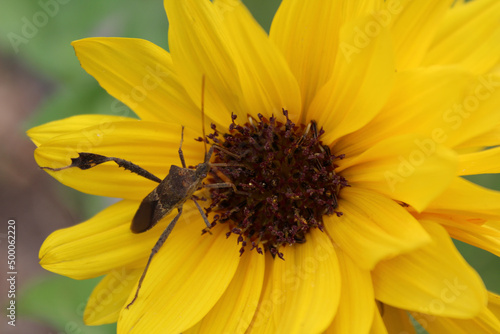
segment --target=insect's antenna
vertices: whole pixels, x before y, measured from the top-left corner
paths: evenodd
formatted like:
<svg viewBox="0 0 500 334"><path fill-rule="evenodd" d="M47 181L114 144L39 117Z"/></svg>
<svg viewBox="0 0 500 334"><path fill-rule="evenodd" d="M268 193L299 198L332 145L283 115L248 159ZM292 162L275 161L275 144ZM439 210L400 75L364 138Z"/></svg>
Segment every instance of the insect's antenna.
<svg viewBox="0 0 500 334"><path fill-rule="evenodd" d="M205 151L205 157L207 153L207 151L206 138L204 125L205 123L204 106L204 102L205 82L205 75L202 76L201 95L201 107L202 125L202 129L203 139Z"/></svg>

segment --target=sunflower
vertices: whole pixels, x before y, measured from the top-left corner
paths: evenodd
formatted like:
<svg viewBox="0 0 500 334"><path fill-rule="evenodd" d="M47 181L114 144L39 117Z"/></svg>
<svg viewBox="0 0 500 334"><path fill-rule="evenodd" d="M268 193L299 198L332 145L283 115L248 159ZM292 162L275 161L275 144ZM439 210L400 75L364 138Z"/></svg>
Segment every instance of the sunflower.
<svg viewBox="0 0 500 334"><path fill-rule="evenodd" d="M90 325L117 322L119 333L414 333L415 321L431 333L500 333L500 303L498 295L487 291L479 275L462 258L452 242L452 237L500 256L500 194L467 181L461 176L499 172L500 118L500 2L493 0L467 2L422 0L311 1L283 0L268 36L238 0L164 0L169 20L169 52L142 39L114 38L88 38L72 43L82 66L110 94L131 108L141 120L125 114L76 116L31 129L28 133L36 145L35 160L57 180L82 192L123 199L87 221L49 235L40 251L41 265L48 270L80 280L105 275L91 295L83 318ZM182 152L188 166L204 162L206 142L211 149L210 173L203 178L204 187L195 193L210 221L210 234L194 202L187 198L177 225L152 261L136 300L129 307L155 241L178 213L174 209L148 232L133 234L129 228L140 203L159 184L119 168L113 161L83 166L81 153L129 160L163 180L172 165L180 166L178 151L182 133ZM205 137L200 104L203 95L205 123L213 125Z"/></svg>

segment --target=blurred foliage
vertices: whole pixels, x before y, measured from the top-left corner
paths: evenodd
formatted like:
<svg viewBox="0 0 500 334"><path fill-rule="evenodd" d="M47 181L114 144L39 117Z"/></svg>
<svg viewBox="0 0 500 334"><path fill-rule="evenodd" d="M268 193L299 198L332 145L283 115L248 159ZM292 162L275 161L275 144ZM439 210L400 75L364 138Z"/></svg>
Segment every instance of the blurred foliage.
<svg viewBox="0 0 500 334"><path fill-rule="evenodd" d="M99 278L80 281L61 276L51 276L37 279L21 292L17 300L18 310L20 316L46 322L60 333L110 334L116 333L116 324L97 326L86 326L83 322L83 314L88 299L94 287L98 283Z"/></svg>
<svg viewBox="0 0 500 334"><path fill-rule="evenodd" d="M40 108L38 113L26 123L26 128L73 115L95 113L112 114L118 112L113 99L81 68L70 43L81 38L102 36L111 37L126 37L146 39L168 50L168 23L162 1L158 0L123 1L113 0L102 1L98 0L79 1L75 0L43 0L37 1L1 0L8 3L2 6L9 9L0 11L0 49L3 53L20 59L51 83L55 91ZM268 29L280 1L272 0L246 0L245 2L261 24Z"/></svg>
<svg viewBox="0 0 500 334"><path fill-rule="evenodd" d="M0 11L0 34L3 38L0 41L1 52L20 59L52 84L54 92L44 103L37 114L26 124L26 128L78 114L100 113L112 114L113 99L81 68L70 43L75 40L87 37L107 36L145 38L165 48L168 46L167 39L168 25L162 1L152 0L130 1L106 0L108 1L92 0L81 1L73 0L51 0L29 1L3 0L9 2L8 10Z"/></svg>
<svg viewBox="0 0 500 334"><path fill-rule="evenodd" d="M25 129L57 119L68 117L72 115L94 113L113 114L113 99L81 68L70 43L80 38L99 36L130 37L146 39L168 50L168 24L163 7L163 2L159 0L109 0L105 1L97 0L42 0L38 1L20 0L2 0L2 10L0 14L0 51L3 57L12 58L28 67L51 87L52 92L32 119L26 121ZM82 328L82 302L87 299L97 280L78 281L56 276L50 276L54 278L43 279L24 291L20 299L20 314L38 318L47 322L63 332L73 325ZM500 259L493 255L460 242L456 242L457 246L467 259L480 273L489 289L500 293ZM243 0L262 26L268 31L275 12L280 0ZM85 195L69 189L62 197L67 198L68 207L77 206L86 208L84 215L88 217L109 204L97 197ZM500 178L495 174L468 178L484 186L500 190ZM114 326L102 326L95 328L85 327L84 333L114 333Z"/></svg>
<svg viewBox="0 0 500 334"><path fill-rule="evenodd" d="M459 241L454 240L455 244L460 252L470 265L476 269L481 276L487 288L491 291L500 294L500 258L488 252ZM480 175L467 176L466 179L484 187L500 191L500 174L484 174Z"/></svg>

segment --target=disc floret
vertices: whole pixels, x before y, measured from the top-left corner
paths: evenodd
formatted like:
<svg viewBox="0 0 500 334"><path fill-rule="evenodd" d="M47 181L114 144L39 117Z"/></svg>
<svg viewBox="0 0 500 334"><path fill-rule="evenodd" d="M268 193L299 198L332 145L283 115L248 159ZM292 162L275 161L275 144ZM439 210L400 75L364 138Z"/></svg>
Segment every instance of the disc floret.
<svg viewBox="0 0 500 334"><path fill-rule="evenodd" d="M315 122L311 122L308 126L294 124L288 117L287 110L282 110L286 120L283 124L273 116L268 119L259 113L258 120L251 118L243 126L235 123L236 116L232 114L232 122L229 126L228 133L221 135L213 124L214 132L207 137L215 144L215 158L212 162L216 167L212 168L208 179L210 183L231 183L236 187L210 188L211 205L205 210L215 213L212 225L226 223L231 227L226 235L236 234L241 245L240 253L243 253L247 245L259 252L270 251L273 256L284 257L278 249L282 246L306 242L307 232L312 228L324 229L323 216L333 214L342 215L337 209L340 190L347 185L347 181L335 172L335 161L344 157L331 155L329 147L321 143L322 128L318 133Z"/></svg>

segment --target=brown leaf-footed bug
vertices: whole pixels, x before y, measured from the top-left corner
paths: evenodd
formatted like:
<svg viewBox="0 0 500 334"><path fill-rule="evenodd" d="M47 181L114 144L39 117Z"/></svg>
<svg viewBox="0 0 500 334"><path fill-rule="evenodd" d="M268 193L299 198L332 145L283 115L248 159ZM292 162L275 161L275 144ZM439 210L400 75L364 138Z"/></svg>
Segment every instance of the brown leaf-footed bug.
<svg viewBox="0 0 500 334"><path fill-rule="evenodd" d="M182 214L183 204L189 199L193 200L208 229L211 225L203 210L196 200L194 193L203 187L218 188L231 187L237 192L235 185L229 182L203 185L203 181L209 173L211 167L228 166L224 164L211 164L209 161L213 153L214 148L225 150L217 145L212 145L207 152L205 139L205 157L204 162L199 164L193 169L187 168L182 150L183 136L184 127L182 126L180 146L178 152L183 167L172 165L167 176L162 180L141 167L129 161L114 157L109 157L92 153L80 152L78 158L72 158L71 165L60 168L40 167L47 170L58 171L74 167L86 170L109 161L114 161L118 166L160 184L144 198L132 220L131 229L132 233L142 233L152 228L164 217L176 208L178 213L162 233L152 250L142 275L139 280L136 292L133 299L125 308L129 308L136 300L143 281L153 257L157 253L168 237ZM203 75L202 82L202 93L201 102L202 124L204 121L204 99L205 79ZM206 138L204 129L202 125L203 139Z"/></svg>

